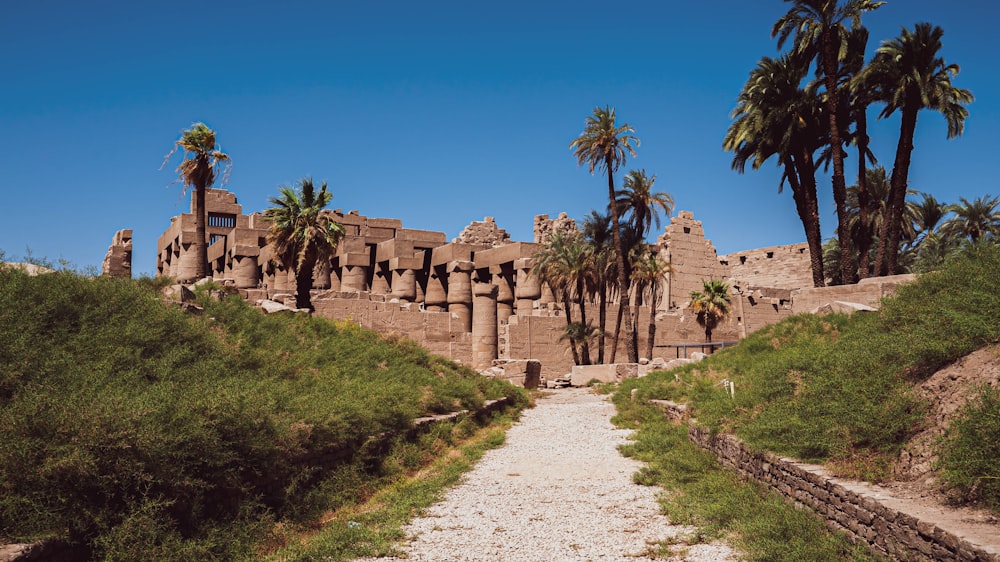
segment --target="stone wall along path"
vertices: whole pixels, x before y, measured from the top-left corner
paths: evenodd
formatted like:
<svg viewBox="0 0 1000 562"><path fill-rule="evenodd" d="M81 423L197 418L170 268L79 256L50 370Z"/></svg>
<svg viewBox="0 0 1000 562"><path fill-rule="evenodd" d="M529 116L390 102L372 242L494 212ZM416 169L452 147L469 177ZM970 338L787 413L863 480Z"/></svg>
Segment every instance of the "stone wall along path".
<svg viewBox="0 0 1000 562"><path fill-rule="evenodd" d="M610 421L615 407L604 397L583 388L559 389L522 414L521 420L508 430L505 446L487 452L473 470L437 504L407 526L405 532L412 540L400 546L409 562L476 562L629 561L665 560L654 555L658 542L695 533L694 527L671 525L655 501L660 488L635 485L631 477L643 464L621 456L617 448L627 441L630 431L615 428ZM673 560L706 561L738 560L738 556L724 544L680 546Z"/></svg>

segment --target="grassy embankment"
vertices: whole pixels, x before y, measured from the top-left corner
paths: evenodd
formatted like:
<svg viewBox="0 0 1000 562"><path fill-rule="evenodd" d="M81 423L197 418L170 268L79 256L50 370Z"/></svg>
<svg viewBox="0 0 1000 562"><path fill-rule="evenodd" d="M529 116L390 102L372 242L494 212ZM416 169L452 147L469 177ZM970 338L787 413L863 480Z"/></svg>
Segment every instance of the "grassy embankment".
<svg viewBox="0 0 1000 562"><path fill-rule="evenodd" d="M751 503L747 491L734 480L708 469L715 461L688 443L685 430L668 425L654 409L641 405L648 399L668 399L691 404L699 422L716 430L735 433L751 446L808 461L827 463L842 475L877 481L888 477L892 463L905 441L922 427L927 406L913 394L913 386L952 361L1000 338L1000 248L993 246L971 251L950 263L943 271L922 276L917 282L904 287L877 314L797 316L754 333L743 342L700 363L624 383L616 395L621 421L639 427L637 443L626 451L652 464L639 478L674 490L666 502L670 515L705 526L709 533L730 534L756 559L818 559L799 551L782 521L792 515ZM998 390L984 389L953 426L942 446L940 472L958 496L1000 512L1000 397ZM719 383L725 378L735 383L735 397L730 397ZM637 388L637 402L628 402L631 390ZM793 527L807 528L810 523L795 523ZM760 501L775 501L765 493Z"/></svg>
<svg viewBox="0 0 1000 562"><path fill-rule="evenodd" d="M0 540L24 540L55 535L88 547L94 558L114 560L257 559L262 553L315 531L317 521L397 485L406 476L431 463L446 448L469 440L471 451L498 442L497 434L479 428L489 420L470 418L441 425L411 442L396 438L385 444L369 438L388 432L407 430L415 417L481 407L486 399L508 396L523 407L524 394L505 383L486 379L405 341L393 341L351 325L301 316L264 316L235 297L218 303L202 295L203 314L192 315L162 304L151 283L86 278L64 273L32 277L4 270L0 274L0 488Z"/></svg>

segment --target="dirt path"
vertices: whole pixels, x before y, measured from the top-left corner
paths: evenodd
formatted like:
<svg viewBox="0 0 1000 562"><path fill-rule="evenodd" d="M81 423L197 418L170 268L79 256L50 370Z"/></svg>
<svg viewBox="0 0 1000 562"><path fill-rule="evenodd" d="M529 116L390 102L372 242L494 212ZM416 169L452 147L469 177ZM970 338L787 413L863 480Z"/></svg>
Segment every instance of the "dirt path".
<svg viewBox="0 0 1000 562"><path fill-rule="evenodd" d="M621 456L617 449L631 432L617 429L609 422L615 407L602 396L593 394L587 389L561 389L538 401L538 406L523 413L521 420L508 431L505 446L488 452L464 480L447 494L447 498L407 526L406 533L414 539L404 546L409 561L517 561L630 561L664 560L648 555L657 551L657 542L694 533L693 527L671 525L661 513L655 498L659 488L634 485L632 475L642 464ZM737 560L736 555L724 544L679 546L674 560L711 561Z"/></svg>

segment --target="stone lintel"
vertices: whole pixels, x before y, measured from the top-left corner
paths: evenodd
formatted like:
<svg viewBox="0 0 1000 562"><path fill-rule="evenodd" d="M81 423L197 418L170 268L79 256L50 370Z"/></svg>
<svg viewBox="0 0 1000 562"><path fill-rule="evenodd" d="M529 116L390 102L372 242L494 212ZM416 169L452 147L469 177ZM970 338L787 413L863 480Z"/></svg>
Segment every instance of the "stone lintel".
<svg viewBox="0 0 1000 562"><path fill-rule="evenodd" d="M502 264L525 258L529 258L538 250L539 244L520 242L516 242L498 247L475 252L475 262L477 268L484 268Z"/></svg>
<svg viewBox="0 0 1000 562"><path fill-rule="evenodd" d="M446 234L442 232L414 229L402 228L397 230L396 237L399 240L405 240L412 241L415 247L427 249L434 248L446 244L447 240Z"/></svg>
<svg viewBox="0 0 1000 562"><path fill-rule="evenodd" d="M382 262L387 261L393 258L409 258L415 255L412 241L400 240L395 238L379 242L376 247L376 262Z"/></svg>
<svg viewBox="0 0 1000 562"><path fill-rule="evenodd" d="M532 258L521 258L514 261L514 265L515 269L521 270L526 269L532 269L535 264L535 260Z"/></svg>
<svg viewBox="0 0 1000 562"><path fill-rule="evenodd" d="M423 266L423 261L422 257L396 257L388 259L389 265L389 269L394 270L402 270L406 269L415 270L420 270Z"/></svg>
<svg viewBox="0 0 1000 562"><path fill-rule="evenodd" d="M339 256L339 263L340 267L353 266L362 266L366 267L370 266L370 256L366 253L346 253Z"/></svg>
<svg viewBox="0 0 1000 562"><path fill-rule="evenodd" d="M457 243L449 243L433 248L431 260L431 266L436 266L445 265L457 260L464 261L471 261L473 252L479 249L479 246Z"/></svg>

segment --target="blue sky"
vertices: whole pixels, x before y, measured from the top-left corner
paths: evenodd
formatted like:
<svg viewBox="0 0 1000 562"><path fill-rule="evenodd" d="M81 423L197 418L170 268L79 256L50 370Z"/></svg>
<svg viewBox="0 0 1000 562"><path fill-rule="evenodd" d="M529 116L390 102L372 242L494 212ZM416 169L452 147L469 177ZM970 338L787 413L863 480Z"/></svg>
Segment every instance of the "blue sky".
<svg viewBox="0 0 1000 562"><path fill-rule="evenodd" d="M248 212L265 209L278 187L308 175L331 184L334 208L355 209L368 216L401 218L406 227L443 231L452 239L467 223L491 215L518 240L531 241L533 215L566 212L575 219L606 205L606 180L578 167L568 147L595 106L615 105L620 121L631 123L641 141L637 157L625 165L657 176L656 188L673 194L678 210L693 210L720 254L805 240L789 191L777 194L779 171L775 165L739 176L720 146L738 93L758 59L779 53L769 27L788 7L780 0L693 2L393 2L171 2L37 0L5 3L0 21L0 57L4 77L0 91L0 186L5 212L0 224L0 247L10 260L25 255L68 260L80 268L99 265L116 229L134 229L134 273L154 273L156 240L173 216L189 209L172 172L177 160L160 171L161 161L183 129L200 120L217 130L219 144L234 160L229 188ZM864 19L871 32L870 50L920 20L945 28L943 58L963 67L955 82L975 94L964 136L948 142L943 118L927 111L920 115L910 185L948 202L1000 192L996 178L996 131L1000 130L998 5L984 0L893 0ZM882 163L891 169L898 129L898 115L875 125L873 147ZM823 231L829 237L835 225L828 178L820 178Z"/></svg>

